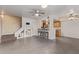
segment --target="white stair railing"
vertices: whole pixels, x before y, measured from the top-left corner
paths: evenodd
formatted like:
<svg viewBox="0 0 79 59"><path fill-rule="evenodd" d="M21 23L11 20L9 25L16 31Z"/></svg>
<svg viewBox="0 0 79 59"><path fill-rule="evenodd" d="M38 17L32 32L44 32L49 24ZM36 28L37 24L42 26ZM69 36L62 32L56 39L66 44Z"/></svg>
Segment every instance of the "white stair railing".
<svg viewBox="0 0 79 59"><path fill-rule="evenodd" d="M20 28L19 30L15 32L15 37L17 37L17 39L23 38L24 36L24 28Z"/></svg>

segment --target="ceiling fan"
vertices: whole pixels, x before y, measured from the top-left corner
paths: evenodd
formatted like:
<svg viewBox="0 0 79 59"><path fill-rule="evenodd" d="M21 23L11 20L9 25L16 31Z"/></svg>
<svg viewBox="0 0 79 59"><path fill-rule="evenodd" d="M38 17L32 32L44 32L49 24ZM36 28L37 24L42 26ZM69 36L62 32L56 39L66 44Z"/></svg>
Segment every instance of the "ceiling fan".
<svg viewBox="0 0 79 59"><path fill-rule="evenodd" d="M67 15L67 16L70 20L79 19L79 14L75 13L74 10L70 10L70 11Z"/></svg>
<svg viewBox="0 0 79 59"><path fill-rule="evenodd" d="M42 10L36 9L32 9L29 13L33 15L34 16L41 16L45 15L45 12Z"/></svg>
<svg viewBox="0 0 79 59"><path fill-rule="evenodd" d="M59 18L63 19L63 18L67 20L67 19L71 21L74 20L78 20L79 18L79 14L77 13L73 10L68 10L70 11L63 16Z"/></svg>

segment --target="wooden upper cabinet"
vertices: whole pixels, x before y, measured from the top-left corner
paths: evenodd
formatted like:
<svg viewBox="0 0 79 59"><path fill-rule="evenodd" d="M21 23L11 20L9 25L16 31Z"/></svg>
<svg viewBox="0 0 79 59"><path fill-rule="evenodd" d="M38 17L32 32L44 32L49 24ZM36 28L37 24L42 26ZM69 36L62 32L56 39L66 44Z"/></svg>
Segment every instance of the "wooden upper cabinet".
<svg viewBox="0 0 79 59"><path fill-rule="evenodd" d="M54 23L54 28L60 28L61 26L61 22L59 20L55 20Z"/></svg>
<svg viewBox="0 0 79 59"><path fill-rule="evenodd" d="M48 21L44 20L43 19L41 28L48 28Z"/></svg>

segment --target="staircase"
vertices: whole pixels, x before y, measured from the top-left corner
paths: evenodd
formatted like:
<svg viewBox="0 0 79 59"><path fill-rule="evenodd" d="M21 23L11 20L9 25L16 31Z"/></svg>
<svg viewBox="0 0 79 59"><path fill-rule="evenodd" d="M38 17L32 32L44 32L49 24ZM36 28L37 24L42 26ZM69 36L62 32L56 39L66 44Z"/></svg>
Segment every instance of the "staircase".
<svg viewBox="0 0 79 59"><path fill-rule="evenodd" d="M15 33L15 37L18 39L26 37L31 37L32 36L31 32L33 31L29 28L27 29L23 28L21 28L16 32Z"/></svg>
<svg viewBox="0 0 79 59"><path fill-rule="evenodd" d="M15 33L15 34L2 35L1 38L1 43L5 43L9 42L14 41L17 39L23 38L24 36L24 30L25 29L21 28L16 32Z"/></svg>
<svg viewBox="0 0 79 59"><path fill-rule="evenodd" d="M25 34L24 33L24 28L20 28L19 30L15 32L15 37L18 39L23 38Z"/></svg>
<svg viewBox="0 0 79 59"><path fill-rule="evenodd" d="M13 35L15 34L11 34L7 35L2 35L1 38L1 43L7 43L5 42L15 41L17 38Z"/></svg>

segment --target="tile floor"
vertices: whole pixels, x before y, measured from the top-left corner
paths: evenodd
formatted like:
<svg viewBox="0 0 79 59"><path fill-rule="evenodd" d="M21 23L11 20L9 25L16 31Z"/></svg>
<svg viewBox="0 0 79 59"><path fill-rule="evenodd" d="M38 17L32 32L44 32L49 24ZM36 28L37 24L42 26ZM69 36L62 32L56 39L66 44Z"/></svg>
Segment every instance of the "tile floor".
<svg viewBox="0 0 79 59"><path fill-rule="evenodd" d="M38 37L28 37L30 38L26 38L15 40L17 41L2 44L0 44L0 54L78 54L79 52L79 40L78 39L74 39L65 37L62 37L58 39L52 40L45 39Z"/></svg>

